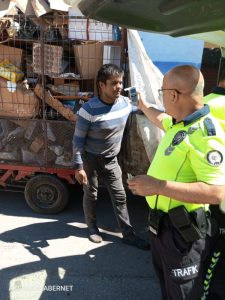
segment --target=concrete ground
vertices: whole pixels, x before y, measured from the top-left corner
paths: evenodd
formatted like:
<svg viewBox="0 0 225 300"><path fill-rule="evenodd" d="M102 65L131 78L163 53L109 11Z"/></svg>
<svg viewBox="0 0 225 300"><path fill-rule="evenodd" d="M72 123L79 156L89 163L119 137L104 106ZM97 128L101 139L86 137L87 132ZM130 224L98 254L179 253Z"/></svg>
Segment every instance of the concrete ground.
<svg viewBox="0 0 225 300"><path fill-rule="evenodd" d="M67 299L84 300L88 299L93 300L98 299L111 300L131 300L160 299L160 292L151 262L151 252L140 250L134 247L126 245L121 242L121 235L116 229L116 224L111 204L107 193L103 188L99 196L98 207L98 214L99 226L104 236L104 242L100 244L94 244L88 240L86 226L84 222L82 207L82 192L79 186L75 186L69 205L62 213L55 215L47 215L34 213L26 204L22 193L0 192L0 300L44 300L48 299L61 300ZM146 226L147 220L147 205L143 198L129 195L128 205L131 221L135 229L142 237L147 238Z"/></svg>

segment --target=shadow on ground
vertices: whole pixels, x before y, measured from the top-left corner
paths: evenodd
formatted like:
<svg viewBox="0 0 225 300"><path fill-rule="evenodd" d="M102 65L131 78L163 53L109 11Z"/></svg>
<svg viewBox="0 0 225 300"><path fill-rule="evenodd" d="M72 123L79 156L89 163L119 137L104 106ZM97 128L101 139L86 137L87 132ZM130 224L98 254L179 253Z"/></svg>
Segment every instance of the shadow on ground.
<svg viewBox="0 0 225 300"><path fill-rule="evenodd" d="M19 227L15 224L13 229L2 232L0 239L4 243L3 251L14 253L14 257L7 257L13 261L9 267L4 267L0 272L1 279L0 288L0 299L20 300L49 299L73 299L82 300L88 298L92 300L99 299L113 300L160 299L159 290L151 263L150 253L122 244L120 236L114 233L118 230L109 197L105 189L101 188L98 199L98 219L100 227L105 230L104 235L104 243L99 246L87 241L87 235L82 208L82 189L76 185L70 195L70 202L67 208L59 214L49 215L35 213L26 205L23 194L7 193L1 192L0 204L2 217L21 217L31 223ZM147 237L146 227L147 221L147 206L145 200L141 197L135 197L128 192L128 206L132 224L137 232L144 237ZM21 263L19 250L21 247L34 261ZM68 291L50 291L55 286L65 287ZM47 250L53 243L57 246L50 256ZM76 224L84 224L80 228ZM35 223L32 222L35 218Z"/></svg>

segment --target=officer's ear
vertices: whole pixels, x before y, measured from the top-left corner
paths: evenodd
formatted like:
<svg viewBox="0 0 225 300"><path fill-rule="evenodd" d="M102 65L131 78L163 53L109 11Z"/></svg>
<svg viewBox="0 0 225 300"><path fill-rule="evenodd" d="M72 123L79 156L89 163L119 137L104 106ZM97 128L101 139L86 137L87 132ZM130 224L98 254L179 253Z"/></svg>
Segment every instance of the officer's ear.
<svg viewBox="0 0 225 300"><path fill-rule="evenodd" d="M173 103L177 102L179 98L179 94L176 90L172 90L171 93L171 100Z"/></svg>

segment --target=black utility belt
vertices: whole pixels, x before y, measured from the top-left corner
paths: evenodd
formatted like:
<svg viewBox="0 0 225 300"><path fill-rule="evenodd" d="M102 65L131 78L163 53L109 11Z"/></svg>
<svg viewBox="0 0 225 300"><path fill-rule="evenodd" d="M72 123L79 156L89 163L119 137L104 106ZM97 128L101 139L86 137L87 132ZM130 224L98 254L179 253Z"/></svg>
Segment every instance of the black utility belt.
<svg viewBox="0 0 225 300"><path fill-rule="evenodd" d="M165 213L160 210L154 209L150 209L149 216L149 229L154 235L158 236L160 232L163 216L167 217L172 226L177 230L186 242L193 242L203 237L206 233L208 228L207 215L203 207L201 207L190 213L186 209L184 206L180 206L169 210L168 213Z"/></svg>

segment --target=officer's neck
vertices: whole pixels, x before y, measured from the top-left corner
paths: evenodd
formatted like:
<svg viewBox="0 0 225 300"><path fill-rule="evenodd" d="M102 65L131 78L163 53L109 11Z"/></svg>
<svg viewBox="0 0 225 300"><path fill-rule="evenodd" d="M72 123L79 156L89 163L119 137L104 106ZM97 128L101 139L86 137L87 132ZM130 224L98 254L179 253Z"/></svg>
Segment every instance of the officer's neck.
<svg viewBox="0 0 225 300"><path fill-rule="evenodd" d="M178 111L176 115L176 116L173 117L175 121L175 123L179 123L180 122L198 110L203 108L204 106L204 104L202 103L196 103L196 105L189 107L183 108L183 109Z"/></svg>

